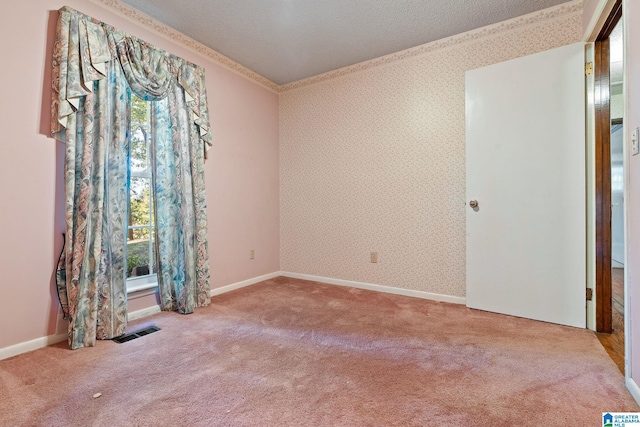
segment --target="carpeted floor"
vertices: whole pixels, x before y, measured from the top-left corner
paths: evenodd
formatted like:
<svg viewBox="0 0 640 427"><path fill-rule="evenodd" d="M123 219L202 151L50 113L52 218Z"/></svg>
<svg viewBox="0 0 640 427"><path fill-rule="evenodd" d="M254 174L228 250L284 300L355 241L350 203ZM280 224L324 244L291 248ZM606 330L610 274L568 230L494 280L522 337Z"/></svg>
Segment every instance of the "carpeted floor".
<svg viewBox="0 0 640 427"><path fill-rule="evenodd" d="M164 312L130 325L131 331L154 323L163 330L123 344L106 341L94 348L70 351L64 343L0 361L0 425L71 426L453 426L600 426L602 411L636 411L640 410L624 386L624 379L592 332L468 309L460 306L280 277L216 297L210 306L187 316Z"/></svg>

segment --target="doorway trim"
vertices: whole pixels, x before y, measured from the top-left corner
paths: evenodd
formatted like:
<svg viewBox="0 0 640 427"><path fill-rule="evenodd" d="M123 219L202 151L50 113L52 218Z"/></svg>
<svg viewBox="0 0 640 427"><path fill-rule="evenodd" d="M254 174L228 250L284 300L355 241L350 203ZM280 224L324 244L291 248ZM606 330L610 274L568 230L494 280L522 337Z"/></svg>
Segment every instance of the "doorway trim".
<svg viewBox="0 0 640 427"><path fill-rule="evenodd" d="M594 67L595 89L594 96L595 114L595 226L596 266L595 270L596 296L596 332L612 333L612 318L611 303L612 294L611 271L612 240L611 221L611 172L610 139L611 120L610 113L610 65L609 36L622 16L622 0L617 0L598 35L594 45Z"/></svg>

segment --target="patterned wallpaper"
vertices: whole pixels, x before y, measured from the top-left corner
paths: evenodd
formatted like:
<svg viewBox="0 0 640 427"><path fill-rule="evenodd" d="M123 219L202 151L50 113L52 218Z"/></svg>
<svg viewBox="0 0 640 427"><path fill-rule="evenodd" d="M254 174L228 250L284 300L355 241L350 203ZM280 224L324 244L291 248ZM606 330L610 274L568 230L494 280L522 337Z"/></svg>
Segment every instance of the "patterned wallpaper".
<svg viewBox="0 0 640 427"><path fill-rule="evenodd" d="M457 43L441 43L436 50L424 45L421 52L353 69L283 88L280 97L281 270L455 296L465 296L465 109L464 71L578 41L582 35L581 2L573 2L567 7L546 11L456 37ZM378 252L378 264L370 263L369 253Z"/></svg>

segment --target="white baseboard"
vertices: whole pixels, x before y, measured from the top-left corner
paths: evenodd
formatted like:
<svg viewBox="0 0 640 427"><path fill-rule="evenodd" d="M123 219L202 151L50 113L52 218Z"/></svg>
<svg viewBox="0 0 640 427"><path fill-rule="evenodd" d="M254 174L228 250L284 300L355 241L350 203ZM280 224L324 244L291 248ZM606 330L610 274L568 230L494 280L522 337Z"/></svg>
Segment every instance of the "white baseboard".
<svg viewBox="0 0 640 427"><path fill-rule="evenodd" d="M218 288L212 289L208 292L210 297L228 292L266 280L279 276L279 272L275 272L273 273L267 274L231 284ZM160 312L162 308L158 305L128 313L128 321L131 321L146 317Z"/></svg>
<svg viewBox="0 0 640 427"><path fill-rule="evenodd" d="M160 312L162 308L158 305L154 305L154 306L149 307L139 310L131 312L128 312L127 319L129 321L137 320Z"/></svg>
<svg viewBox="0 0 640 427"><path fill-rule="evenodd" d="M68 340L68 333L63 333L61 334L56 334L43 337L2 348L0 348L0 360L12 357L24 353L42 348ZM128 321L136 320L160 312L160 306L158 305L128 313Z"/></svg>
<svg viewBox="0 0 640 427"><path fill-rule="evenodd" d="M211 297L258 283L262 281L281 276L321 282L336 285L345 286L424 299L466 305L466 298L392 287L368 283L288 272L278 271L210 290L209 295ZM67 340L67 333L43 337L3 348L0 348L0 360L4 359L61 342ZM161 311L160 305L150 307L128 313L128 322L152 315ZM627 385L635 399L640 403L640 390L633 380L629 379ZM630 382L635 387L636 395L631 389Z"/></svg>
<svg viewBox="0 0 640 427"><path fill-rule="evenodd" d="M632 396L639 405L640 405L640 388L636 382L631 378L627 378L626 381L626 386Z"/></svg>
<svg viewBox="0 0 640 427"><path fill-rule="evenodd" d="M279 276L282 274L279 272L274 272L268 274L256 277L228 285L213 289L209 290L209 296L212 297L218 295L248 286L258 283L262 281L274 278Z"/></svg>
<svg viewBox="0 0 640 427"><path fill-rule="evenodd" d="M47 336L28 341L2 348L0 348L0 360L12 357L24 353L42 348L68 340L68 333L61 333ZM160 311L160 306L157 305L152 307L147 308L133 312L128 313L128 321L134 320L151 315Z"/></svg>
<svg viewBox="0 0 640 427"><path fill-rule="evenodd" d="M56 334L43 337L2 348L0 348L0 360L12 357L24 353L35 350L64 341L68 339L67 332L62 334Z"/></svg>
<svg viewBox="0 0 640 427"><path fill-rule="evenodd" d="M466 305L466 298L420 291L368 283L352 281L318 276L281 271L280 275L288 277L321 282L341 286L346 286L374 291L394 294L412 297L430 300L457 304Z"/></svg>

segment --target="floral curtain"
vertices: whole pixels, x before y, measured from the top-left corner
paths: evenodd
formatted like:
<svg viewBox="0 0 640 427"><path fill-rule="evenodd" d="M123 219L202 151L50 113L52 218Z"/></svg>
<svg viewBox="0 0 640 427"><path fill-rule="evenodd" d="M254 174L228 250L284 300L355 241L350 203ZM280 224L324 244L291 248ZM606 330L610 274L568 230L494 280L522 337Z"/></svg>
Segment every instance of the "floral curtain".
<svg viewBox="0 0 640 427"><path fill-rule="evenodd" d="M153 149L156 228L159 265L158 279L162 309L188 313L208 303L209 282L206 205L204 185L204 153L211 143L203 69L67 7L60 9L54 49L53 65L52 135L66 144L65 179L66 240L57 271L58 291L65 315L69 320L69 341L71 348L94 346L96 339L109 339L122 334L126 328L126 284L124 262L125 255L128 179L128 136L130 120L129 101L130 91L153 103L156 144Z"/></svg>
<svg viewBox="0 0 640 427"><path fill-rule="evenodd" d="M204 158L202 150L193 144L185 143L197 137L197 128L186 113L185 100L177 86L173 86L172 90L167 99L169 108L165 108L161 102L156 102L152 111L156 140L153 158L157 242L158 247L160 295L161 305L164 310L177 310L181 313L191 313L194 308L208 303L209 277L207 238L206 200L204 192L197 189L204 188Z"/></svg>

